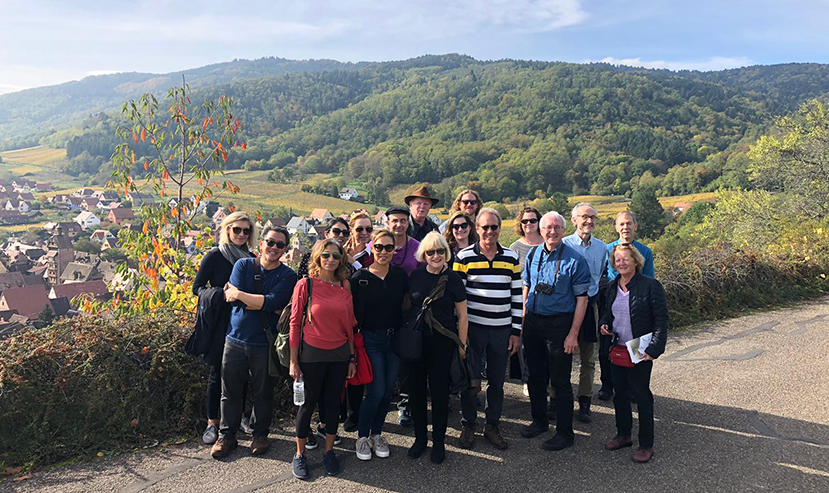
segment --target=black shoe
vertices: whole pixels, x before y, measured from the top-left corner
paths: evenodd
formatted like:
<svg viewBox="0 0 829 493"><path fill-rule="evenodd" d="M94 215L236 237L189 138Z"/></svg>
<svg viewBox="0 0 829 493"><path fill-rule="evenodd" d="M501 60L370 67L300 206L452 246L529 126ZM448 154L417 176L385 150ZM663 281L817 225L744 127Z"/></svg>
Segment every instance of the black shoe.
<svg viewBox="0 0 829 493"><path fill-rule="evenodd" d="M303 455L294 456L292 463L292 472L294 476L299 479L308 479L309 475L309 472L306 459L303 453Z"/></svg>
<svg viewBox="0 0 829 493"><path fill-rule="evenodd" d="M534 421L529 425L522 429L521 434L524 438L532 438L537 436L542 433L546 432L549 428L549 424L542 424L536 421Z"/></svg>
<svg viewBox="0 0 829 493"><path fill-rule="evenodd" d="M603 386L599 391L597 395L598 400L607 401L611 399L613 395L613 390L611 389L605 389Z"/></svg>
<svg viewBox="0 0 829 493"><path fill-rule="evenodd" d="M590 409L591 403L591 397L585 397L579 396L579 409L578 418L580 422L586 423L590 423L593 419L592 414Z"/></svg>
<svg viewBox="0 0 829 493"><path fill-rule="evenodd" d="M358 423L355 421L351 419L347 419L344 423L343 427L345 432L353 432L357 431L358 427Z"/></svg>
<svg viewBox="0 0 829 493"><path fill-rule="evenodd" d="M338 460L333 450L330 450L323 455L323 461L326 472L327 475L332 476L337 475L340 471L340 465Z"/></svg>
<svg viewBox="0 0 829 493"><path fill-rule="evenodd" d="M317 434L324 440L326 440L327 436L325 428L322 424L319 424L317 430ZM340 436L335 434L335 438L334 445L340 445L342 440Z"/></svg>
<svg viewBox="0 0 829 493"><path fill-rule="evenodd" d="M420 457L425 450L427 446L427 441L425 437L421 438L416 438L414 444L409 448L408 453L408 457L415 459Z"/></svg>
<svg viewBox="0 0 829 493"><path fill-rule="evenodd" d="M306 446L305 446L307 450L312 450L317 448L318 446L317 438L315 434L313 433L309 433L306 440Z"/></svg>
<svg viewBox="0 0 829 493"><path fill-rule="evenodd" d="M445 443L433 443L430 458L431 462L435 464L440 464L444 462L446 453L445 450Z"/></svg>
<svg viewBox="0 0 829 493"><path fill-rule="evenodd" d="M553 438L543 442L542 447L545 450L553 451L557 451L573 446L575 440L564 438L561 434L556 434Z"/></svg>

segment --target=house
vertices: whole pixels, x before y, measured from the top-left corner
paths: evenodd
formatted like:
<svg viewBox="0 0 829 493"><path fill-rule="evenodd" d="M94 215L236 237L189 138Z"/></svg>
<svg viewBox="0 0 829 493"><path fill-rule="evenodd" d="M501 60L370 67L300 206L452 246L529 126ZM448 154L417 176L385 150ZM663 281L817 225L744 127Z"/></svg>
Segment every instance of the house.
<svg viewBox="0 0 829 493"><path fill-rule="evenodd" d="M80 225L74 222L51 222L44 225L43 230L51 235L58 234L58 230L71 239L73 239L79 235L83 231Z"/></svg>
<svg viewBox="0 0 829 493"><path fill-rule="evenodd" d="M286 222L280 218L278 218L274 217L267 220L264 224L265 227L269 227L273 228L280 227L286 227Z"/></svg>
<svg viewBox="0 0 829 493"><path fill-rule="evenodd" d="M100 200L97 205L98 210L104 212L102 213L108 214L109 210L117 208L122 207L121 202L115 201L110 201Z"/></svg>
<svg viewBox="0 0 829 493"><path fill-rule="evenodd" d="M29 204L25 201L14 199L7 200L4 208L8 211L16 211L22 214L28 212L31 208Z"/></svg>
<svg viewBox="0 0 829 493"><path fill-rule="evenodd" d="M101 201L115 201L119 200L119 196L116 192L110 191L101 190L93 193L91 197L96 198Z"/></svg>
<svg viewBox="0 0 829 493"><path fill-rule="evenodd" d="M88 263L75 261L69 263L64 270L60 277L60 284L67 283L85 282L100 279L103 277L98 271L96 267L98 262Z"/></svg>
<svg viewBox="0 0 829 493"><path fill-rule="evenodd" d="M10 289L16 288L25 287L26 283L25 285L23 274L19 272L8 272L0 274L0 292Z"/></svg>
<svg viewBox="0 0 829 493"><path fill-rule="evenodd" d="M75 222L79 224L84 230L96 227L101 223L100 219L96 215L89 211L86 211L81 213L75 218Z"/></svg>
<svg viewBox="0 0 829 493"><path fill-rule="evenodd" d="M111 222L119 225L127 221L133 221L135 217L133 210L129 208L120 207L120 208L111 209L107 216L107 220Z"/></svg>
<svg viewBox="0 0 829 493"><path fill-rule="evenodd" d="M30 203L36 200L33 194L25 192L20 192L22 193L18 193L16 197L18 200L30 202Z"/></svg>
<svg viewBox="0 0 829 493"><path fill-rule="evenodd" d="M9 225L22 224L26 222L28 218L17 210L10 210L0 209L0 223Z"/></svg>
<svg viewBox="0 0 829 493"><path fill-rule="evenodd" d="M91 234L89 239L96 242L103 243L107 239L112 238L116 238L110 231L102 229L97 229Z"/></svg>
<svg viewBox="0 0 829 493"><path fill-rule="evenodd" d="M12 182L13 191L17 193L24 192L32 192L36 187L36 183L33 181L22 179L17 179Z"/></svg>
<svg viewBox="0 0 829 493"><path fill-rule="evenodd" d="M214 224L218 226L224 219L227 216L223 207L219 207L216 211L211 217L212 220Z"/></svg>
<svg viewBox="0 0 829 493"><path fill-rule="evenodd" d="M300 216L293 216L286 225L286 229L292 234L302 233L303 234L308 235L309 231L312 229L310 224L306 221L304 217Z"/></svg>
<svg viewBox="0 0 829 493"><path fill-rule="evenodd" d="M355 188L351 187L343 187L339 193L339 197L344 200L352 200L360 196Z"/></svg>
<svg viewBox="0 0 829 493"><path fill-rule="evenodd" d="M385 211L380 211L375 215L374 220L375 227L376 226L381 227L385 227L386 221Z"/></svg>
<svg viewBox="0 0 829 493"><path fill-rule="evenodd" d="M72 299L85 294L98 298L106 297L109 293L108 289L103 280L94 280L96 281L74 283L58 285L52 287L48 295L49 299L65 298Z"/></svg>
<svg viewBox="0 0 829 493"><path fill-rule="evenodd" d="M139 192L128 192L126 196L127 200L131 201L132 205L136 208L140 208L146 205L151 205L155 204L155 199L147 194L143 194Z"/></svg>
<svg viewBox="0 0 829 493"><path fill-rule="evenodd" d="M326 225L315 225L309 233L309 237L311 237L314 239L321 239L325 237L325 233Z"/></svg>
<svg viewBox="0 0 829 493"><path fill-rule="evenodd" d="M6 192L8 187L8 190L12 188L11 184L6 180L4 179L0 179L0 192Z"/></svg>
<svg viewBox="0 0 829 493"><path fill-rule="evenodd" d="M83 199L82 198L71 196L73 197L68 197L65 201L69 208L69 210L76 210L80 208L83 201Z"/></svg>
<svg viewBox="0 0 829 493"><path fill-rule="evenodd" d="M35 189L36 192L41 193L50 192L52 189L51 185L46 183L37 183Z"/></svg>
<svg viewBox="0 0 829 493"><path fill-rule="evenodd" d="M55 203L64 203L68 197L71 197L69 195L63 194L60 194L49 197L47 200L49 203L57 204Z"/></svg>
<svg viewBox="0 0 829 493"><path fill-rule="evenodd" d="M101 247L101 251L104 252L110 249L118 247L118 242L117 238L112 237L110 238L106 238L103 242ZM191 251L188 251L188 253L195 253L195 250Z"/></svg>
<svg viewBox="0 0 829 493"><path fill-rule="evenodd" d="M85 197L81 203L81 208L88 211L92 211L96 210L99 199L91 197Z"/></svg>
<svg viewBox="0 0 829 493"><path fill-rule="evenodd" d="M0 311L16 310L19 315L32 319L37 318L46 306L51 306L44 285L33 285L24 287L10 289L3 291L0 295Z"/></svg>
<svg viewBox="0 0 829 493"><path fill-rule="evenodd" d="M324 223L334 218L332 213L326 209L316 208L311 213L309 217L310 220L317 223Z"/></svg>
<svg viewBox="0 0 829 493"><path fill-rule="evenodd" d="M87 188L82 188L72 193L73 197L79 198L83 198L92 197L95 192L94 190Z"/></svg>

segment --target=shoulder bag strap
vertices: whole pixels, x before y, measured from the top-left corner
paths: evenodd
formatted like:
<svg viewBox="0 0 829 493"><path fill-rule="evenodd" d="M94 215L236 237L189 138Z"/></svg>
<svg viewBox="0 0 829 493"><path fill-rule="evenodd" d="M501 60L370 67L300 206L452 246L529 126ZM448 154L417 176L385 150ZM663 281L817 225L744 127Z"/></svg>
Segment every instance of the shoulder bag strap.
<svg viewBox="0 0 829 493"><path fill-rule="evenodd" d="M465 345L460 339L458 335L447 329L433 316L431 309L431 303L443 297L445 293L445 287L448 281L448 273L441 276L437 282L435 287L424 302L424 313L425 321L430 328L437 331L454 342L460 347L465 347Z"/></svg>
<svg viewBox="0 0 829 493"><path fill-rule="evenodd" d="M255 286L258 293L264 295L264 291L262 273L260 259L257 257L254 261L254 268L255 266L254 276ZM266 313L261 309L259 311L263 326L263 330L269 334L270 332L270 322L268 317Z"/></svg>

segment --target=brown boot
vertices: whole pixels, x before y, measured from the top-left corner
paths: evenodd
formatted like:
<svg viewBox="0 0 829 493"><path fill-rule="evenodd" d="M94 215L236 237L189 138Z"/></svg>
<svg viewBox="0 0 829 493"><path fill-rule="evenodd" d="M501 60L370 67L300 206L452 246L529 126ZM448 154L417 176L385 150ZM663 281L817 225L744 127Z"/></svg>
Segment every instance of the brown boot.
<svg viewBox="0 0 829 493"><path fill-rule="evenodd" d="M651 448L647 449L639 448L634 454L632 458L633 461L639 463L645 463L649 461L653 455L655 449Z"/></svg>
<svg viewBox="0 0 829 493"><path fill-rule="evenodd" d="M250 447L251 454L256 456L265 454L270 448L270 443L267 437L263 436L255 436L252 441L251 448Z"/></svg>
<svg viewBox="0 0 829 493"><path fill-rule="evenodd" d="M468 427L464 426L461 435L459 439L459 444L460 448L466 449L470 449L473 447L474 443L475 429L473 425Z"/></svg>
<svg viewBox="0 0 829 493"><path fill-rule="evenodd" d="M614 451L623 448L632 446L632 440L630 436L624 436L618 435L605 443L605 449L610 451Z"/></svg>
<svg viewBox="0 0 829 493"><path fill-rule="evenodd" d="M229 455L238 445L238 441L234 438L230 439L223 436L220 436L216 442L212 445L210 452L211 456L215 459L223 458Z"/></svg>
<svg viewBox="0 0 829 493"><path fill-rule="evenodd" d="M501 436L498 425L494 425L486 424L484 430L484 437L496 448L500 450L504 450L508 448L508 444L505 439Z"/></svg>

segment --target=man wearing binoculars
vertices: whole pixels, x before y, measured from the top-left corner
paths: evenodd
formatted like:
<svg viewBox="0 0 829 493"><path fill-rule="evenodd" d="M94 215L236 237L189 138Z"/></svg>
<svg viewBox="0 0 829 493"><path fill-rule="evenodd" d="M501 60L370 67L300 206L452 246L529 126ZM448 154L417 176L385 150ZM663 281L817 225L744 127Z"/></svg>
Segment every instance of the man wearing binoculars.
<svg viewBox="0 0 829 493"><path fill-rule="evenodd" d="M588 264L580 253L562 242L566 220L556 212L549 212L540 219L540 231L545 243L533 248L528 254L523 276L523 295L524 303L523 334L529 377L528 387L531 405L532 423L522 430L522 437L531 438L549 430L549 420L547 413L547 384L551 374L556 395L556 408L557 420L555 436L543 443L542 448L549 450L559 450L572 446L574 442L573 422L573 397L570 379L573 352L578 348L578 336L588 304L588 292L591 282L591 274Z"/></svg>

